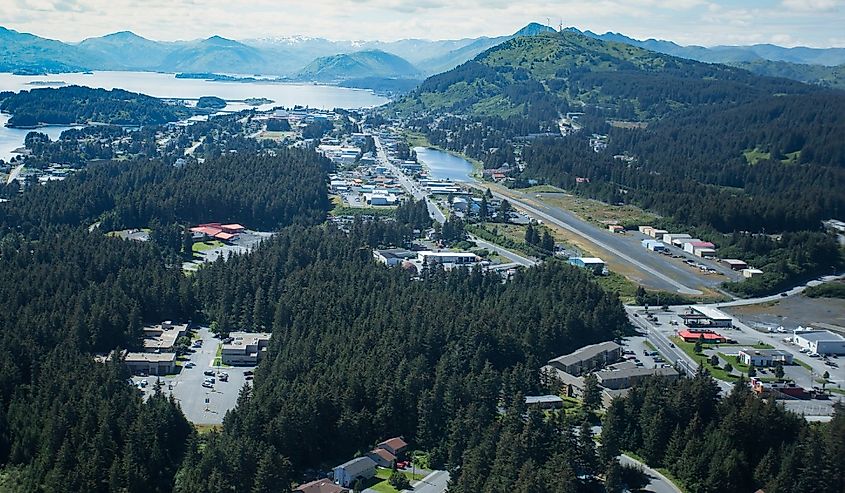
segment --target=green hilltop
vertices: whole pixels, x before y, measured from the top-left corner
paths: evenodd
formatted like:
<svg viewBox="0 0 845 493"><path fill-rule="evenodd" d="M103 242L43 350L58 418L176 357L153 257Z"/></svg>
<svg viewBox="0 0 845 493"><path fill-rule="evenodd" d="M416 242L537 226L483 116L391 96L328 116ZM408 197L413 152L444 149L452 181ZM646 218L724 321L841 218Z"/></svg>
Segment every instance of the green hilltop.
<svg viewBox="0 0 845 493"><path fill-rule="evenodd" d="M719 103L739 103L774 94L806 93L814 89L797 82L758 76L737 68L688 60L654 52L626 44L595 39L573 32L554 32L514 38L482 53L472 60L447 72L429 78L415 91L393 105L400 114L415 114L432 111L476 115L507 116L537 112L540 107L546 112L591 105L622 118L643 119L663 116L675 110L702 104Z"/></svg>

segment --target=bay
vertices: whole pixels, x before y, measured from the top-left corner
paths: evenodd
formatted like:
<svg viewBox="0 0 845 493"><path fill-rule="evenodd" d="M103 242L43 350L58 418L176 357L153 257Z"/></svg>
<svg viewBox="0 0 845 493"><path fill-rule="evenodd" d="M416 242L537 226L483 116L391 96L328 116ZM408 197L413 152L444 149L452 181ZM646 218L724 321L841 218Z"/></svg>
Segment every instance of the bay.
<svg viewBox="0 0 845 493"><path fill-rule="evenodd" d="M292 107L296 105L322 109L342 108L346 109L369 108L387 103L388 99L365 90L322 85L283 83L264 81L236 82L223 82L192 79L177 79L174 74L147 72L118 72L107 72L56 74L37 76L21 76L8 73L0 73L0 91L13 91L30 90L45 87L61 87L58 83L108 89L118 88L162 98L175 99L196 99L202 96L216 96L226 100L243 100L249 98L266 98L274 102L259 106L258 110L267 110L277 106ZM7 161L13 155L12 151L23 146L24 137L30 130L12 129L4 127L10 115L0 115L0 159ZM45 127L38 130L54 138L69 127ZM230 103L224 110L235 111L251 108L244 103Z"/></svg>

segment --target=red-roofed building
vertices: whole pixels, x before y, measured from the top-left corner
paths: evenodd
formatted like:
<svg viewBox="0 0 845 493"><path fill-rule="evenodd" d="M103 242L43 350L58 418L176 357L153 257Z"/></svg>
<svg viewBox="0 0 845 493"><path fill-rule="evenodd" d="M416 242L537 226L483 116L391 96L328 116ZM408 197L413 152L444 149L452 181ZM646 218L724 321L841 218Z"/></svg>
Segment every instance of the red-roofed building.
<svg viewBox="0 0 845 493"><path fill-rule="evenodd" d="M237 238L237 235L221 231L214 235L213 236L214 238L223 241L227 242Z"/></svg>
<svg viewBox="0 0 845 493"><path fill-rule="evenodd" d="M243 232L246 228L242 225L235 223L231 224L225 224L220 227L225 233L235 234Z"/></svg>
<svg viewBox="0 0 845 493"><path fill-rule="evenodd" d="M396 460L396 456L387 450L383 448L376 448L368 453L367 456L375 462L379 466L387 468L392 468Z"/></svg>
<svg viewBox="0 0 845 493"><path fill-rule="evenodd" d="M349 489L336 484L328 479L322 479L303 484L294 489L293 492L298 493L350 493Z"/></svg>
<svg viewBox="0 0 845 493"><path fill-rule="evenodd" d="M700 340L705 343L711 343L715 344L727 342L727 338L713 331L705 330L697 330L685 329L678 332L678 336L682 338L686 342L693 343Z"/></svg>
<svg viewBox="0 0 845 493"><path fill-rule="evenodd" d="M378 448L386 450L395 456L398 457L407 449L408 445L401 437L395 437L384 441L378 444Z"/></svg>
<svg viewBox="0 0 845 493"><path fill-rule="evenodd" d="M219 228L214 227L206 225L200 225L189 229L191 232L198 233L205 235L209 237L213 237L223 231Z"/></svg>

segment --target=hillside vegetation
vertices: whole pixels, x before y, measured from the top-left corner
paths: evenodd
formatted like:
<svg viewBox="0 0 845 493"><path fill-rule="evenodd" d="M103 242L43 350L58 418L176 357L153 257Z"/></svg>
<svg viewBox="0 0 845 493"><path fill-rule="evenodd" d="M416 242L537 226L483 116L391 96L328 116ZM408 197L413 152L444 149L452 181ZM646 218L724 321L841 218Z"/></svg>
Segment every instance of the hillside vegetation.
<svg viewBox="0 0 845 493"><path fill-rule="evenodd" d="M568 32L564 32L514 38L481 54L473 60L445 73L430 77L414 92L396 104L395 109L404 115L422 111L441 111L474 115L503 116L537 113L553 115L586 105L600 107L602 111L619 118L640 119L664 116L676 110L704 104L745 102L772 94L801 94L811 92L813 88L796 82L755 76L746 71L721 65L711 65L664 55L621 43L607 42Z"/></svg>
<svg viewBox="0 0 845 493"><path fill-rule="evenodd" d="M0 111L13 114L8 123L9 126L27 127L42 124L66 124L94 122L121 125L138 125L159 124L176 121L191 114L186 108L168 104L157 98L119 89L107 90L76 86L68 86L59 88L43 88L11 94L7 93L0 106Z"/></svg>

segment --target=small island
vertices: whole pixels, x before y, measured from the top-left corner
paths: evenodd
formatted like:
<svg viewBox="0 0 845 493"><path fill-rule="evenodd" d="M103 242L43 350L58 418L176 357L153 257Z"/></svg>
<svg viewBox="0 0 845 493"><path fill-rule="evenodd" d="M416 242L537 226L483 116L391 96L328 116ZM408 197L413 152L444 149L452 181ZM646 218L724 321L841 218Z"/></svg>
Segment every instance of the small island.
<svg viewBox="0 0 845 493"><path fill-rule="evenodd" d="M217 110L225 108L227 106L227 102L221 98L214 96L201 96L195 106L199 109L217 109Z"/></svg>
<svg viewBox="0 0 845 493"><path fill-rule="evenodd" d="M261 97L263 98L248 98L243 101L248 105L253 106L258 106L270 104L274 103L274 101L270 99Z"/></svg>

